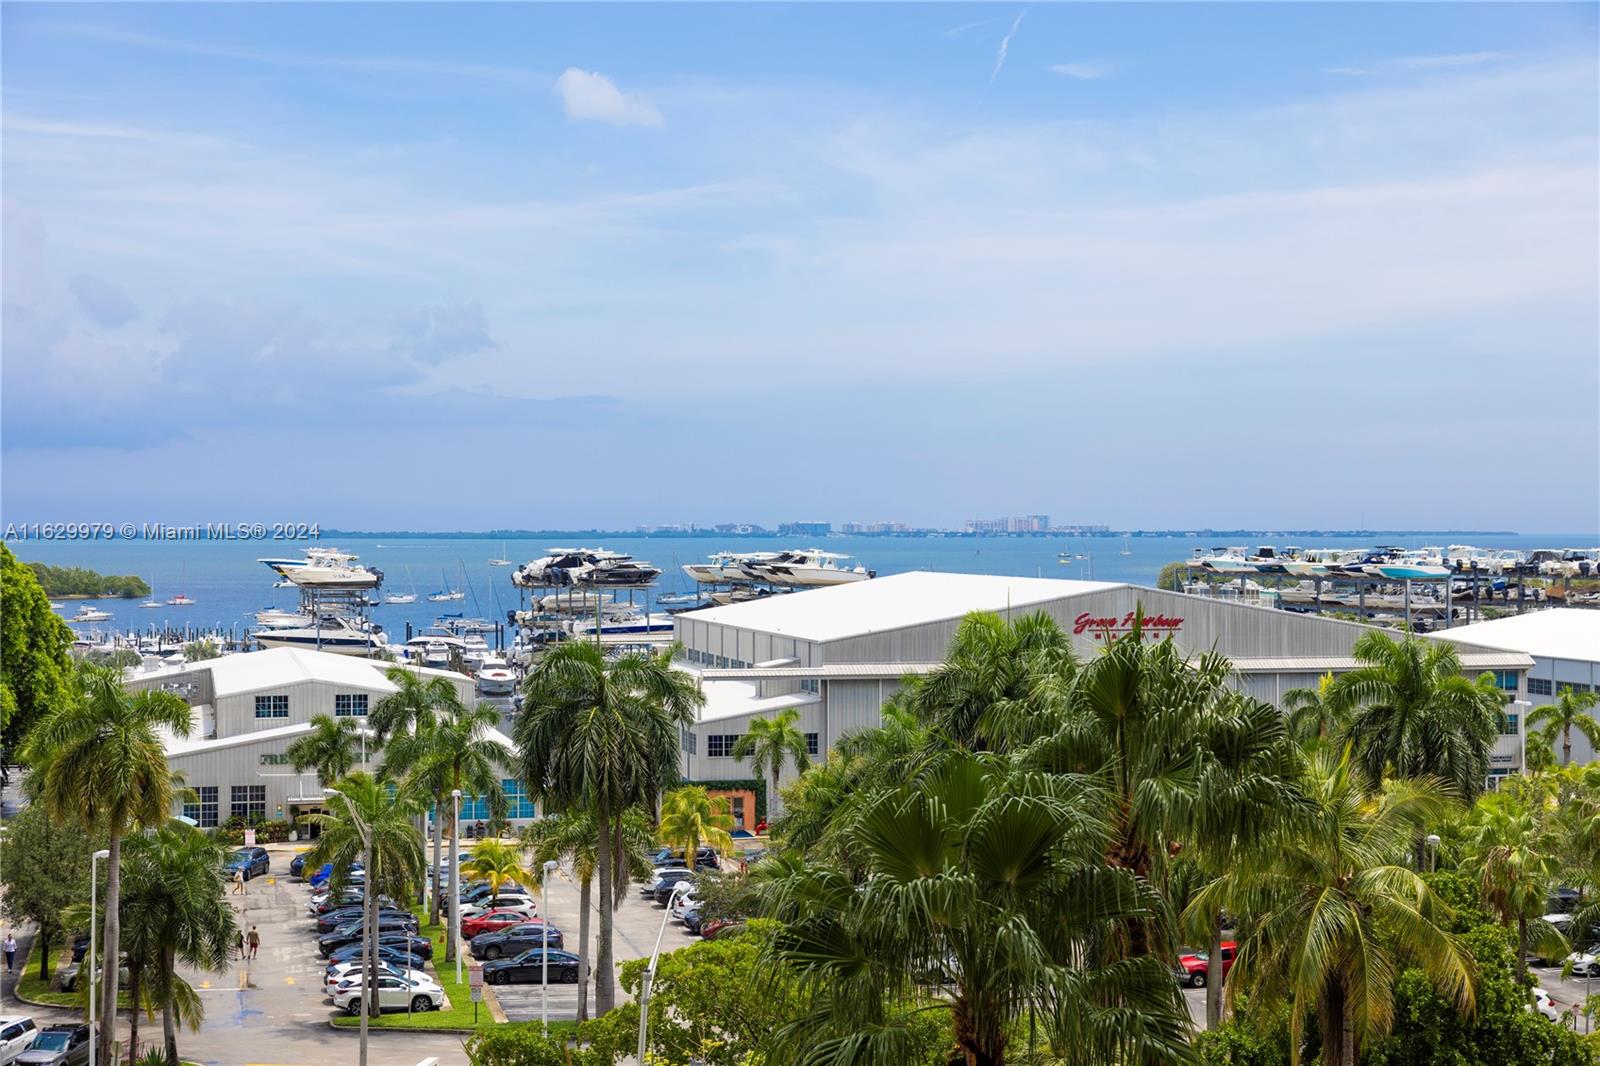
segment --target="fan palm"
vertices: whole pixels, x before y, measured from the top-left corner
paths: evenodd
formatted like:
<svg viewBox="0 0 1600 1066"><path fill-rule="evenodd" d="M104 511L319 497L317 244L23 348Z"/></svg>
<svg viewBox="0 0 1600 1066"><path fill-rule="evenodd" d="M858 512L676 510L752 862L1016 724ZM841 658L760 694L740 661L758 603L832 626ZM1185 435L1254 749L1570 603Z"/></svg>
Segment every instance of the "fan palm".
<svg viewBox="0 0 1600 1066"><path fill-rule="evenodd" d="M1290 734L1298 742L1307 743L1313 740L1322 741L1339 732L1347 723L1347 715L1328 698L1334 677L1331 672L1321 675L1315 688L1293 689L1284 693L1283 704Z"/></svg>
<svg viewBox="0 0 1600 1066"><path fill-rule="evenodd" d="M504 884L522 881L530 884L539 877L523 860L521 847L494 839L485 839L474 848L471 858L461 866L462 876L488 882L491 893L490 907L497 903L499 890Z"/></svg>
<svg viewBox="0 0 1600 1066"><path fill-rule="evenodd" d="M868 876L860 882L839 866L778 859L755 881L763 910L784 923L774 941L775 957L798 975L809 994L810 1011L775 1035L775 1061L907 1063L911 1046L903 1007L949 1011L961 1060L973 1066L1003 1066L1014 1025L1032 1009L1037 1012L1065 1064L1187 1062L1187 1014L1165 963L1149 957L1100 966L1085 964L1114 923L1157 904L1137 878L1105 864L1105 794L1089 780L1013 771L1000 762L957 751L916 785L877 790L850 832ZM920 991L933 983L950 985L948 998Z"/></svg>
<svg viewBox="0 0 1600 1066"><path fill-rule="evenodd" d="M440 802L441 792L461 791L463 795L485 800L490 810L503 817L506 805L501 770L510 763L511 753L500 740L487 734L499 724L499 709L487 702L470 708L461 703L452 689L450 699L439 705L436 718L415 724L411 732L395 735L386 748L385 773L398 775L412 791L436 798L436 823L448 817L450 845L449 869L456 872L460 867L460 835L455 804ZM446 960L453 960L458 947L459 915L452 915L447 925Z"/></svg>
<svg viewBox="0 0 1600 1066"><path fill-rule="evenodd" d="M521 843L532 852L534 867L542 868L546 861L569 862L580 892L578 1020L588 1020L588 976L590 972L590 923L592 890L598 864L597 829L592 813L577 811L566 815L548 816L530 824L522 830ZM655 830L643 808L631 807L620 815L623 845L620 861L633 879L644 879L652 873L651 853L655 850Z"/></svg>
<svg viewBox="0 0 1600 1066"><path fill-rule="evenodd" d="M747 732L741 736L732 749L732 756L737 759L750 759L754 774L770 776L772 783L772 795L777 796L780 775L785 762L792 762L797 773L803 773L810 765L805 734L794 725L799 719L799 709L787 707L770 719L759 718L751 720Z"/></svg>
<svg viewBox="0 0 1600 1066"><path fill-rule="evenodd" d="M1183 915L1186 924L1206 922L1221 911L1248 916L1227 986L1229 1000L1241 991L1266 1004L1289 1002L1293 1062L1300 1062L1306 1016L1315 1011L1325 1066L1355 1066L1362 1044L1387 1032L1393 1021L1393 980L1401 956L1422 969L1440 992L1469 1014L1474 1005L1471 955L1447 930L1449 911L1415 871L1402 864L1414 835L1455 807L1448 785L1437 779L1394 780L1375 798L1368 795L1349 746L1305 756L1305 805L1247 862L1238 863L1199 891Z"/></svg>
<svg viewBox="0 0 1600 1066"><path fill-rule="evenodd" d="M634 804L649 805L679 775L681 733L694 723L694 710L704 700L690 676L671 667L673 648L656 655L626 655L609 664L595 645L574 641L557 647L530 673L524 683L525 703L514 729L522 777L533 794L555 811L591 811L595 820L597 843L597 877L601 908L597 941L595 1002L597 1013L604 1013L614 1006L613 912L626 891L626 878L619 875L619 857L623 850L618 814Z"/></svg>
<svg viewBox="0 0 1600 1066"><path fill-rule="evenodd" d="M345 875L357 861L364 865L363 944L368 944L377 927L377 899L383 894L402 901L422 882L425 859L422 837L414 822L421 805L408 790L395 791L364 771L350 774L325 791L328 812L306 815L322 827L321 835L305 859L308 869L331 863L333 871L329 890L335 895L343 890ZM363 950L369 969L365 986L372 996L368 1013L377 1014L376 952Z"/></svg>
<svg viewBox="0 0 1600 1066"><path fill-rule="evenodd" d="M1571 765L1572 733L1574 728L1587 739L1593 751L1600 752L1600 723L1589 713L1600 700L1595 692L1580 692L1568 687L1561 690L1555 703L1536 708L1527 715L1526 725L1529 729L1549 723L1560 731L1562 746L1562 767Z"/></svg>
<svg viewBox="0 0 1600 1066"><path fill-rule="evenodd" d="M314 770L323 784L330 784L349 773L355 764L360 729L352 718L337 718L320 712L312 716L309 723L313 731L290 744L284 751L296 773L302 773L309 769Z"/></svg>
<svg viewBox="0 0 1600 1066"><path fill-rule="evenodd" d="M704 787L695 785L682 787L666 794L661 804L660 837L664 843L682 845L689 869L694 869L696 855L700 846L706 843L725 855L732 847L731 830L735 827L727 797L711 797Z"/></svg>
<svg viewBox="0 0 1600 1066"><path fill-rule="evenodd" d="M106 832L109 852L103 936L104 958L117 958L120 936L121 857L123 837L132 829L162 825L170 816L175 789L158 728L164 728L181 738L191 732L191 710L182 699L161 691L127 692L116 670L84 666L79 672L75 697L51 708L30 733L23 757L34 770L33 786L38 798L55 822L77 824L89 832ZM102 975L97 1060L111 1063L111 1042L114 1034L118 966L107 965Z"/></svg>
<svg viewBox="0 0 1600 1066"><path fill-rule="evenodd" d="M1363 665L1336 678L1329 686L1328 702L1349 720L1340 731L1339 740L1353 742L1356 761L1374 787L1387 776L1410 777L1435 776L1449 782L1464 801L1469 802L1482 791L1489 769L1489 752L1499 732L1503 696L1487 674L1474 681L1463 676L1457 648L1449 642L1408 638L1398 641L1376 630L1363 634L1353 645L1352 654Z"/></svg>
<svg viewBox="0 0 1600 1066"><path fill-rule="evenodd" d="M177 972L178 963L207 972L224 972L237 929L233 911L225 900L220 872L225 852L211 837L180 822L171 822L149 837L133 837L128 844L128 867L122 900L124 928L129 944L129 958L147 959L149 999L161 1008L166 1059L170 1066L179 1064L176 1032L180 1022L197 1032L204 1013L198 996Z"/></svg>

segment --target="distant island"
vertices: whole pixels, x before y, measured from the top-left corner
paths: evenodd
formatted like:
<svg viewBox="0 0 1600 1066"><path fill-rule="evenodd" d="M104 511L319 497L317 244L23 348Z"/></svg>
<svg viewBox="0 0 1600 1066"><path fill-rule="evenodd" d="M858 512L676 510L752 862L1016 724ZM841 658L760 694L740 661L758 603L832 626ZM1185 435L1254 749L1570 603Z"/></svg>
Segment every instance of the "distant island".
<svg viewBox="0 0 1600 1066"><path fill-rule="evenodd" d="M98 597L131 598L150 595L152 588L141 578L134 575L105 575L80 567L56 567L37 562L28 562L28 566L32 569L47 595L51 597L74 598Z"/></svg>
<svg viewBox="0 0 1600 1066"><path fill-rule="evenodd" d="M1309 529L1272 531L1237 529L1110 530L1093 532L1050 530L1005 532L923 528L876 532L829 530L794 531L751 528L736 530L712 528L666 528L624 529L542 530L510 529L482 531L364 530L321 529L318 535L322 541L339 538L382 539L446 539L477 540L615 538L660 539L738 539L761 540L802 537L841 537L890 539L943 538L949 539L1182 538L1223 540L1229 538L1275 540L1323 537L1356 538L1430 537L1435 538L1485 538L1523 535L1509 530L1419 530Z"/></svg>

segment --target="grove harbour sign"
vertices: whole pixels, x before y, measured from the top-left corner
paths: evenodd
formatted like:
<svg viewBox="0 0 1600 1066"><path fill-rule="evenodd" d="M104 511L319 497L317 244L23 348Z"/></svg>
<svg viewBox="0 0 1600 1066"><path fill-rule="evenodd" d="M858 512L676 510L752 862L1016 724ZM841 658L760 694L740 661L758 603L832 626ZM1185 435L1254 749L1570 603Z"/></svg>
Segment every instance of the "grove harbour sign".
<svg viewBox="0 0 1600 1066"><path fill-rule="evenodd" d="M1133 631L1137 616L1137 611L1130 611L1122 616L1099 617L1087 612L1079 614L1074 620L1072 632L1076 636L1090 635L1096 641L1110 642ZM1174 635L1182 630L1184 618L1158 614L1144 615L1139 621L1142 631L1158 637Z"/></svg>

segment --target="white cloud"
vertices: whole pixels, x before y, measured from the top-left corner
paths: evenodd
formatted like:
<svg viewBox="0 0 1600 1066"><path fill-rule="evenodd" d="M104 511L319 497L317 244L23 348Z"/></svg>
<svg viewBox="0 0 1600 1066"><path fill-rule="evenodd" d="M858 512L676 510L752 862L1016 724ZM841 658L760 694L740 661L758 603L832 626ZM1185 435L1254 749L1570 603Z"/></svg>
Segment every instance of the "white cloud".
<svg viewBox="0 0 1600 1066"><path fill-rule="evenodd" d="M1395 61L1395 65L1405 69L1429 69L1452 68L1475 65L1491 61L1500 58L1500 54L1493 52L1473 52L1469 53L1444 54L1403 57Z"/></svg>
<svg viewBox="0 0 1600 1066"><path fill-rule="evenodd" d="M638 95L622 93L610 78L597 72L589 72L569 67L556 81L554 90L561 98L566 116L573 121L596 121L615 125L662 126L665 122L654 104Z"/></svg>
<svg viewBox="0 0 1600 1066"><path fill-rule="evenodd" d="M1054 64L1049 68L1054 74L1079 80L1096 80L1107 76L1112 72L1112 68L1109 64L1093 61L1074 61L1065 63Z"/></svg>
<svg viewBox="0 0 1600 1066"><path fill-rule="evenodd" d="M999 44L996 55L996 61L991 77L991 84L996 80L1006 62L1010 43L1017 32L1026 13L1024 8L1016 17L1008 31Z"/></svg>

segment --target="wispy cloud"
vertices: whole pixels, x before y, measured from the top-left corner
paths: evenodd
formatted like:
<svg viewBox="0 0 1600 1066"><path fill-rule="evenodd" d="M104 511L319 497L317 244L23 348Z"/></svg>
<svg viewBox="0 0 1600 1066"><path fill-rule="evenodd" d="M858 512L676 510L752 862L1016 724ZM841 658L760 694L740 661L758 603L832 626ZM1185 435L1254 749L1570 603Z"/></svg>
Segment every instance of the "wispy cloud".
<svg viewBox="0 0 1600 1066"><path fill-rule="evenodd" d="M665 122L655 105L639 95L623 93L610 78L600 73L568 68L556 81L554 91L561 97L565 113L571 121L596 121L613 125L662 126Z"/></svg>
<svg viewBox="0 0 1600 1066"><path fill-rule="evenodd" d="M1342 65L1326 68L1326 72L1333 75L1354 77L1371 75L1394 71L1417 71L1451 69L1474 66L1504 58L1502 53L1486 51L1479 52L1420 55L1392 58L1367 66Z"/></svg>
<svg viewBox="0 0 1600 1066"><path fill-rule="evenodd" d="M945 30L942 35L945 39L954 39L972 30L1004 20L1004 16L994 16L987 18L961 24Z"/></svg>
<svg viewBox="0 0 1600 1066"><path fill-rule="evenodd" d="M997 49L995 65L991 77L991 84L997 79L1006 62L1010 44L1017 32L1026 13L1025 7L1016 17L1007 33L1002 39Z"/></svg>
<svg viewBox="0 0 1600 1066"><path fill-rule="evenodd" d="M1114 70L1110 64L1094 61L1074 61L1065 63L1053 64L1049 69L1057 75L1078 80L1096 80L1107 76Z"/></svg>

